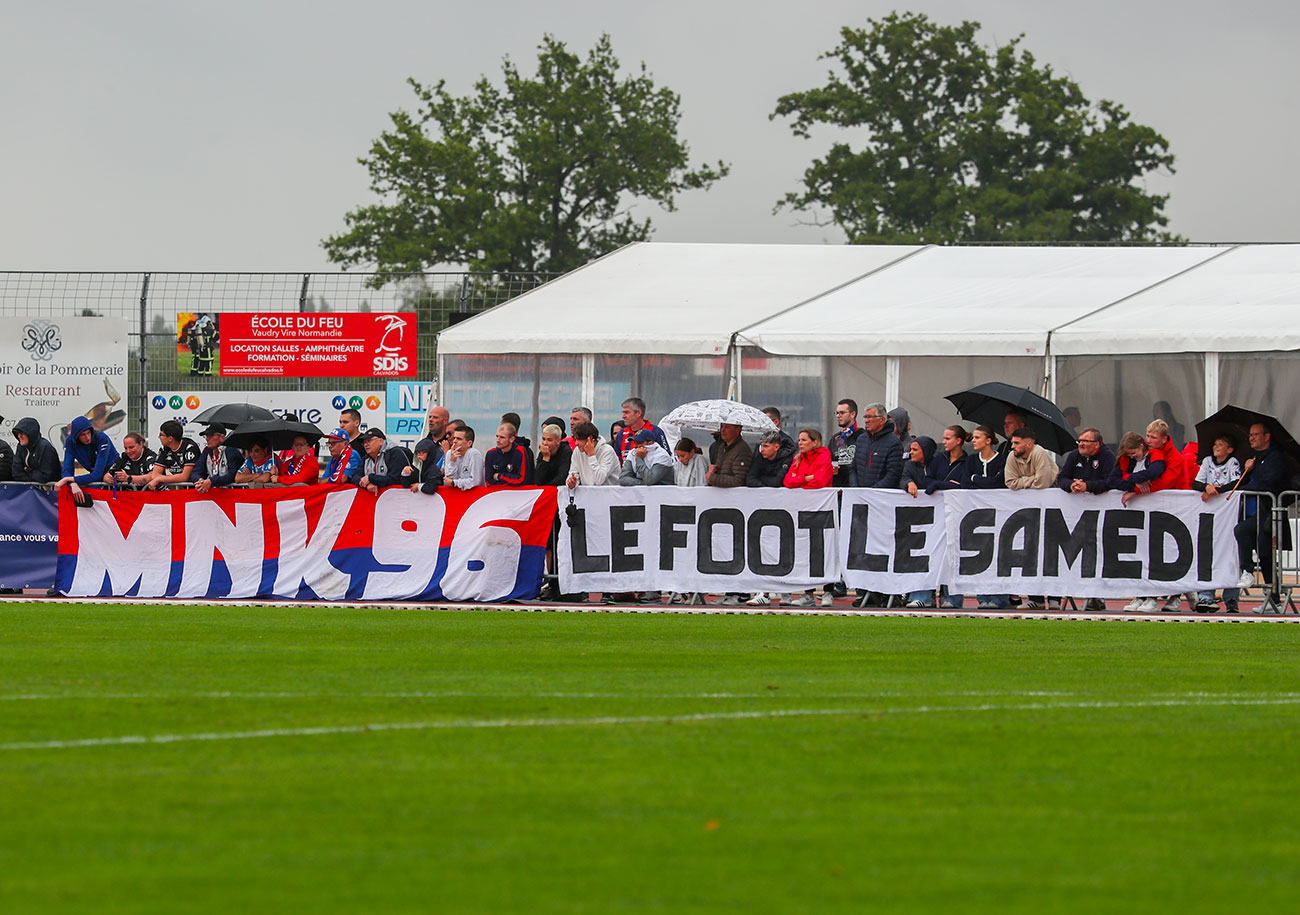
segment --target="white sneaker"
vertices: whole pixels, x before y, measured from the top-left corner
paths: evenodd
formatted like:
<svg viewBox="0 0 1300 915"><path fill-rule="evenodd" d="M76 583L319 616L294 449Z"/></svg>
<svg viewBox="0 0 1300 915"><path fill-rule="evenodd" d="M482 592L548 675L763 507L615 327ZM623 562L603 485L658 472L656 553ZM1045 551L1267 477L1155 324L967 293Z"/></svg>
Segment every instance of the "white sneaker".
<svg viewBox="0 0 1300 915"><path fill-rule="evenodd" d="M767 593L759 592L745 603L750 606L768 606L770 602Z"/></svg>
<svg viewBox="0 0 1300 915"><path fill-rule="evenodd" d="M795 607L814 607L814 600L812 596L808 594L801 594L790 601L788 606Z"/></svg>
<svg viewBox="0 0 1300 915"><path fill-rule="evenodd" d="M1181 608L1182 595L1174 595L1165 600L1163 604L1160 608L1162 612L1179 612Z"/></svg>
<svg viewBox="0 0 1300 915"><path fill-rule="evenodd" d="M1142 606L1144 602L1142 598L1135 597L1130 603L1123 608L1123 611L1128 612L1138 612L1142 611Z"/></svg>
<svg viewBox="0 0 1300 915"><path fill-rule="evenodd" d="M1154 598L1147 598L1142 600L1139 608L1139 612L1155 612L1158 610L1159 606Z"/></svg>
<svg viewBox="0 0 1300 915"><path fill-rule="evenodd" d="M833 607L834 603L834 596L832 592L826 590L821 599L821 607L826 608Z"/></svg>
<svg viewBox="0 0 1300 915"><path fill-rule="evenodd" d="M1255 577L1253 571L1243 571L1237 584L1238 589L1247 589L1255 585Z"/></svg>

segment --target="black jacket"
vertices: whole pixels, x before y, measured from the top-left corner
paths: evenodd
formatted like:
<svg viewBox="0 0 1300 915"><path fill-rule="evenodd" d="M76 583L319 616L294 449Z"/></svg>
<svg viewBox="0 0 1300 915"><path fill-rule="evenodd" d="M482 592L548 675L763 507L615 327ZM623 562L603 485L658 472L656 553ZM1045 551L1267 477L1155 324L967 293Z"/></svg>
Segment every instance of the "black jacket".
<svg viewBox="0 0 1300 915"><path fill-rule="evenodd" d="M402 485L408 486L419 483L421 493L433 495L444 482L443 457L443 452L440 446L435 443L423 463L417 467L414 463L408 465L406 470L398 471L402 479Z"/></svg>
<svg viewBox="0 0 1300 915"><path fill-rule="evenodd" d="M874 436L865 430L857 440L850 478L851 487L898 489L901 481L903 457L901 441L895 433L893 422L886 420L879 434Z"/></svg>
<svg viewBox="0 0 1300 915"><path fill-rule="evenodd" d="M12 449L7 442L0 440L0 482L8 481L13 479L13 472L14 454Z"/></svg>
<svg viewBox="0 0 1300 915"><path fill-rule="evenodd" d="M784 486L784 478L790 467L795 453L795 446L788 436L783 435L776 454L771 461L763 458L760 447L754 448L751 464L747 476L746 485L750 487L767 487L778 488Z"/></svg>
<svg viewBox="0 0 1300 915"><path fill-rule="evenodd" d="M974 488L989 489L1005 489L1005 466L1007 458L1006 453L1000 452L995 454L994 458L985 466L978 452L972 452L967 460L969 485Z"/></svg>
<svg viewBox="0 0 1300 915"><path fill-rule="evenodd" d="M29 440L26 446L20 444L15 453L13 464L13 480L21 482L44 483L58 482L61 474L61 463L56 448L47 440L41 436L39 424L33 417L26 417L15 423L14 430L23 432Z"/></svg>
<svg viewBox="0 0 1300 915"><path fill-rule="evenodd" d="M535 459L533 480L535 485L544 486L557 486L564 485L568 475L572 458L572 450L567 442L561 442L555 453L549 461L543 459L539 456Z"/></svg>
<svg viewBox="0 0 1300 915"><path fill-rule="evenodd" d="M1118 488L1122 481L1121 472L1114 452L1107 444L1101 444L1096 455L1091 458L1083 458L1077 448L1066 456L1064 464L1057 478L1057 487L1068 492L1074 480L1083 480L1086 484L1087 492L1096 494L1105 492Z"/></svg>

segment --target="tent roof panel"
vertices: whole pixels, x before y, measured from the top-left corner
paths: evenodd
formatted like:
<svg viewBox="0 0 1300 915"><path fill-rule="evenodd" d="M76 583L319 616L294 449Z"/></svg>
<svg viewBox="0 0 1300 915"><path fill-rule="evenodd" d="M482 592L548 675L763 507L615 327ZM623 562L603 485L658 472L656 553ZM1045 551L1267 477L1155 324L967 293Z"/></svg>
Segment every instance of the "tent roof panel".
<svg viewBox="0 0 1300 915"><path fill-rule="evenodd" d="M971 246L967 247L933 247L894 266L827 293L797 308L758 322L742 331L740 338L779 355L1042 355L1049 331L1149 287L1212 258L1220 249L1197 247L1162 248L1130 247Z"/></svg>
<svg viewBox="0 0 1300 915"><path fill-rule="evenodd" d="M1055 331L1052 338L1052 349L1057 355L1275 351L1300 349L1300 245L1243 245L1227 251L1199 268L1139 294L1117 306L1077 320Z"/></svg>
<svg viewBox="0 0 1300 915"><path fill-rule="evenodd" d="M712 355L726 352L736 329L777 313L915 253L919 246L759 245L640 243L630 245L534 290L440 332L439 351L445 354L500 353L647 353Z"/></svg>

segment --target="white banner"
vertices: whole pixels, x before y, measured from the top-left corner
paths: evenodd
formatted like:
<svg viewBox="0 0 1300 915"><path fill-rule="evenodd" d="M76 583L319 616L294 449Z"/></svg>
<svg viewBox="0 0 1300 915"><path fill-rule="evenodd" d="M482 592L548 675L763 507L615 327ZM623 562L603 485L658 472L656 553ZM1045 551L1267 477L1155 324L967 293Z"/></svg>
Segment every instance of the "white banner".
<svg viewBox="0 0 1300 915"><path fill-rule="evenodd" d="M204 391L180 390L149 393L148 441L156 450L159 428L164 421L175 420L186 426L185 433L203 446L201 438L202 425L192 425L193 418L211 407L226 404L252 404L261 406L284 418L315 424L327 433L337 427L340 412L348 407L361 412L363 432L372 425L385 428L385 400L383 392L342 390L336 391Z"/></svg>
<svg viewBox="0 0 1300 915"><path fill-rule="evenodd" d="M945 492L949 573L943 579L953 592L987 594L1051 594L1097 597L1159 596L1235 585L1240 573L1233 530L1237 519L1238 501L1218 497L1204 503L1196 491L1174 491L1143 495L1123 507L1120 493L1074 494L1055 490L1026 492L955 490Z"/></svg>
<svg viewBox="0 0 1300 915"><path fill-rule="evenodd" d="M28 318L0 317L0 414L3 418L2 433L13 446L12 427L17 420L29 416L36 419L44 436L56 445L61 456L69 423L79 415L90 419L94 428L105 432L120 451L127 430L127 350L128 324L124 319L95 317Z"/></svg>
<svg viewBox="0 0 1300 915"><path fill-rule="evenodd" d="M570 490L560 488L560 532L557 556L562 593L655 590L722 592L787 591L818 586L838 579L838 560L836 490L786 490L766 488L577 487L572 511L567 511Z"/></svg>
<svg viewBox="0 0 1300 915"><path fill-rule="evenodd" d="M927 495L922 492L915 497L901 491L866 489L844 489L841 509L840 557L844 581L849 587L876 592L897 594L938 588L946 571L947 553L944 494Z"/></svg>

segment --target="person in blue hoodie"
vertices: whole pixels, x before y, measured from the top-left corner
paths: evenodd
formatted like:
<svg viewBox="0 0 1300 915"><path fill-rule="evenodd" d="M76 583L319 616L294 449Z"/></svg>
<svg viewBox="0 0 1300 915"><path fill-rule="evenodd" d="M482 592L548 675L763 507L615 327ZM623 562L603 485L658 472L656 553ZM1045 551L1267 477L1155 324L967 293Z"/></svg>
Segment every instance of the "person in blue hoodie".
<svg viewBox="0 0 1300 915"><path fill-rule="evenodd" d="M14 436L18 444L13 461L13 479L18 482L41 483L53 483L60 479L60 463L58 454L53 444L42 437L38 421L32 417L26 417L17 421L14 426Z"/></svg>
<svg viewBox="0 0 1300 915"><path fill-rule="evenodd" d="M83 501L81 486L100 482L120 454L105 432L95 430L90 420L81 415L71 422L64 448L64 457L61 477L56 484L56 490L65 485L70 485L74 498L79 502ZM78 463L87 472L80 474L74 474Z"/></svg>
<svg viewBox="0 0 1300 915"><path fill-rule="evenodd" d="M244 454L234 446L224 446L227 430L223 423L211 423L204 432L206 446L202 452L196 470L197 478L194 485L195 491L207 491L214 487L226 487L236 482L236 475L244 461Z"/></svg>

